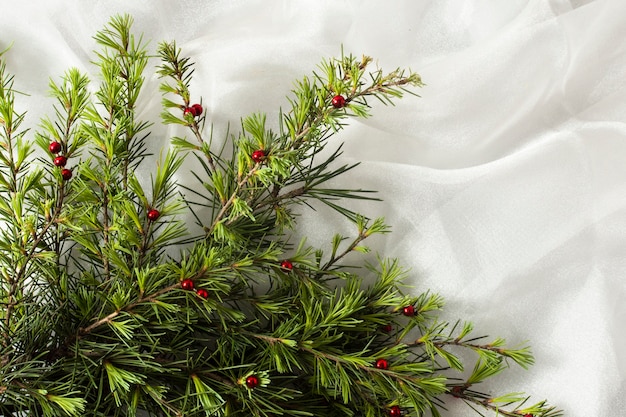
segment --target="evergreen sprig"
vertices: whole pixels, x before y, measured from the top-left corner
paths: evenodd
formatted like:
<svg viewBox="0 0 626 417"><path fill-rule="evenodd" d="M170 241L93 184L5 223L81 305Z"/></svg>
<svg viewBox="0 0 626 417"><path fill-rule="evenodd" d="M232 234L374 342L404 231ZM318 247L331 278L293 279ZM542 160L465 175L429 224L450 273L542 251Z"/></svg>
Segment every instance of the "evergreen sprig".
<svg viewBox="0 0 626 417"><path fill-rule="evenodd" d="M341 147L329 141L351 118L369 117L371 98L388 105L423 84L417 74L399 69L388 73L372 68L372 58L347 55L323 61L316 73L297 82L287 109L273 125L260 112L241 119L241 127L217 148L204 124L209 118L191 90L193 64L173 42L162 42L157 48L163 105L162 121L187 127L192 138L173 137L170 150L159 157L151 178L138 178L133 171L150 163L146 146L149 124L137 117L149 56L146 43L132 34L132 17L116 16L96 36L100 85L92 95L88 76L73 68L50 86L55 117L44 119L31 141L22 126L26 113L18 110L13 76L6 72L4 51L0 56L0 304L0 414L44 416L137 416L140 412L156 416L265 416L440 415L447 397L461 399L477 410L508 416L558 417L562 414L544 401L528 406L528 396L516 393L491 396L477 390L484 380L494 377L513 363L526 368L534 362L528 346L510 348L499 338L487 343L472 335L473 325L438 321L444 300L436 293L407 294L402 284L407 274L397 260L381 258L373 265L359 260L369 238L390 231L383 219L370 219L345 207L344 199L374 199L370 191L334 188L330 182L358 165L340 165ZM354 222L355 235L331 237L328 248L313 248L303 240L294 245L289 235L297 220L294 206L325 204ZM201 172L190 172L198 184L184 187L174 181L186 158L197 158ZM474 368L467 375L459 349L476 353ZM200 228L193 229L181 221L180 213L190 214ZM44 152L36 157L34 143Z"/></svg>

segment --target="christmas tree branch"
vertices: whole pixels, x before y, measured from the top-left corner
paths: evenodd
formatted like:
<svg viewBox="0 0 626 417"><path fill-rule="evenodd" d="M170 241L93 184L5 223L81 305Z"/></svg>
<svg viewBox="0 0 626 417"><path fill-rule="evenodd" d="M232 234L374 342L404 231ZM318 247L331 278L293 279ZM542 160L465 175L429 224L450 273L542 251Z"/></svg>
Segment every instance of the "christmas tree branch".
<svg viewBox="0 0 626 417"><path fill-rule="evenodd" d="M2 184L10 195L9 199L13 209L9 217L5 206L0 209L3 219L13 226L10 234L2 234L2 239L11 238L12 249L6 250L5 242L1 242L3 263L10 262L1 266L9 283L9 289L2 295L7 301L7 309L4 314L2 368L2 399L15 398L18 392L23 393L14 404L21 404L27 409L34 410L41 408L48 410L56 409L73 416L84 410L84 400L55 392L67 389L62 385L49 384L46 390L35 389L27 380L39 378L44 368L39 358L43 354L36 349L40 336L31 334L31 320L37 326L42 317L46 317L46 306L35 312L30 306L37 293L26 287L37 283L38 269L44 268L57 258L48 246L49 232L60 221L65 193L65 187L61 180L61 172L55 172L56 202L49 200L48 185L43 180L43 171L37 168L32 169L25 161L32 153L31 144L22 140L24 133L16 131L24 116L14 113L14 94L12 90L12 76L7 82L4 60L0 64L0 92L0 110L7 146L1 147L6 151L2 156L12 173L10 184L3 179ZM71 134L75 120L70 114L80 103L65 105L68 117L56 126L65 139ZM33 346L27 347L19 340L26 334ZM18 256L17 262L11 261L11 252ZM3 197L2 205L8 203ZM11 410L10 406L1 411ZM12 269L12 274L5 273ZM20 407L12 410L24 409Z"/></svg>
<svg viewBox="0 0 626 417"><path fill-rule="evenodd" d="M367 220L362 216L358 216L356 222L358 233L357 237L340 253L337 253L340 242L344 239L338 235L333 239L333 243L331 257L321 269L324 271L328 271L334 265L348 254L356 250L360 252L367 252L369 248L360 245L361 242L373 234L386 233L390 230L388 228L384 223L384 218L378 218L370 225Z"/></svg>
<svg viewBox="0 0 626 417"><path fill-rule="evenodd" d="M0 315L0 415L31 414L55 417L150 415L162 417L216 415L366 416L439 415L445 395L465 401L471 408L509 417L558 417L561 413L543 402L527 407L527 398L516 393L493 397L473 390L481 382L505 370L510 359L524 367L534 363L528 347L508 349L501 338L486 344L470 336L470 324L450 326L437 318L444 301L436 294L405 295L402 290L407 273L396 260L380 259L376 266L343 265L352 252L367 253L364 241L372 235L389 231L382 219L369 220L344 206L343 199L372 199L366 190L334 188L329 184L357 165L341 165L341 144L323 152L350 117L369 117L371 97L388 104L422 84L418 75L403 71L370 71L371 58L346 56L322 62L318 71L296 84L288 111L279 113L278 133L267 127L265 114L257 113L241 119L241 129L218 149L212 149L212 136L204 137L205 112L200 103L192 103L190 89L193 65L172 42L159 44L163 123L176 123L189 129L196 143L173 137L171 150L157 162L155 175L145 184L132 171L145 166L147 124L137 120L148 54L141 38L134 40L130 16L116 16L95 38L102 51L97 53L102 82L92 99L88 79L75 70L68 71L60 84L51 83L56 120L45 119L34 139L47 154L33 164L29 142L18 128L25 115L15 112L13 82L0 59L0 247L0 303L6 307ZM295 248L284 228L294 226L299 215L291 211L294 204L308 204L318 201L353 220L357 230L352 239L336 234L327 249L307 246L304 238ZM181 187L174 181L188 154L199 159L201 173L191 172L201 186ZM464 380L459 376L466 362L452 353L457 349L470 349L479 355L473 369ZM187 227L176 215L185 211L194 217L205 233L187 238ZM181 200L180 189L187 192L190 200Z"/></svg>
<svg viewBox="0 0 626 417"><path fill-rule="evenodd" d="M2 286L5 290L2 302L6 307L2 322L3 347L9 347L12 343L12 334L15 330L12 325L12 321L15 309L23 297L24 278L31 269L31 263L38 246L51 222L47 223L42 234L34 230L34 223L39 219L29 218L33 209L29 198L41 176L37 171L33 174L27 173L26 159L32 152L31 145L23 141L24 132L18 131L26 113L19 114L14 110L15 92L13 88L13 76L7 74L5 61L0 59L0 123L2 130L0 136L0 159L4 165L0 169L0 195L4 196L0 208L0 215L4 218L8 231L1 236L9 241L2 242L2 248L8 252L3 254L2 259L4 264L2 277L5 281ZM7 361L5 356L1 361Z"/></svg>
<svg viewBox="0 0 626 417"><path fill-rule="evenodd" d="M140 296L137 300L126 305L122 308L117 310L98 320L86 327L80 329L77 338L83 337L102 325L110 323L114 319L122 313L132 313L135 308L146 303L155 302L162 296L181 288L181 282L177 282L147 295ZM194 275L184 279L195 281L203 278L210 272L205 269L202 269Z"/></svg>
<svg viewBox="0 0 626 417"><path fill-rule="evenodd" d="M487 337L483 336L469 340L463 340L463 337L467 335L471 329L471 324L467 323L466 324L462 334L454 338L443 336L437 333L427 332L424 336L407 346L414 347L425 346L427 350L434 349L438 354L445 346L455 346L472 349L487 358L497 360L498 357L502 357L509 358L524 368L527 368L535 362L529 346L524 346L518 349L504 348L505 340L500 338L495 339L493 342L485 344L471 343L476 340ZM441 327L447 326L446 322Z"/></svg>
<svg viewBox="0 0 626 417"><path fill-rule="evenodd" d="M110 110L107 119L109 131L117 124L123 124L119 143L121 160L122 180L123 189L127 188L129 169L141 160L141 140L136 144L136 136L149 126L145 123L136 123L135 118L135 109L139 95L144 82L143 72L148 62L145 46L142 41L142 36L137 42L130 30L134 20L128 15L121 15L113 18L107 27L97 33L95 37L96 42L104 47L104 53L98 53L100 60L100 66L107 69L104 74L106 82L112 85L105 87L109 92L109 101L104 101L105 106ZM106 97L102 93L100 97Z"/></svg>
<svg viewBox="0 0 626 417"><path fill-rule="evenodd" d="M533 405L525 407L523 406L528 402L529 397L519 393L506 394L498 397L490 397L482 393L470 390L465 385L461 386L456 385L451 387L449 394L455 398L461 399L473 408L478 414L483 414L473 406L477 406L501 416L512 417L525 417L529 416L536 417L558 417L562 416L562 412L542 401Z"/></svg>
<svg viewBox="0 0 626 417"><path fill-rule="evenodd" d="M82 144L83 139L79 133L79 126L90 98L87 88L89 81L88 77L75 69L70 69L64 76L61 84L50 81L51 94L58 102L54 107L57 121L53 122L47 118L43 120L42 125L44 131L36 133L35 140L41 149L54 155L63 154L61 158L56 158L52 161L65 161L69 158L78 157L78 149ZM73 175L71 170L64 167L54 170L56 181L56 194L53 199L55 205L51 214L46 206L44 210L44 217L54 224L55 228L53 244L47 246L52 246L57 256L57 262L59 264L63 240L63 227L57 219L61 216L65 198L68 194L67 177Z"/></svg>
<svg viewBox="0 0 626 417"><path fill-rule="evenodd" d="M191 109L189 85L193 71L193 65L188 57L180 57L181 50L177 47L175 42L163 42L159 44L158 51L162 64L157 72L161 78L165 77L170 78L174 81L174 86L166 83L161 83L161 91L164 93L170 93L179 96L182 100L182 104L176 103L166 98L163 98L163 106L165 109L174 108L184 113L183 114L184 121L167 111L162 112L162 116L164 123L178 123L187 125L191 130L200 145L210 167L210 172L215 172L217 168L209 147L202 135L201 128Z"/></svg>
<svg viewBox="0 0 626 417"><path fill-rule="evenodd" d="M79 333L77 337L78 338L82 337L90 333L97 328L105 324L112 323L110 322L122 313L132 313L133 309L139 305L149 302L155 301L160 296L168 293L175 289L180 288L180 282L169 286L147 296L141 297L136 301L127 305L122 309L113 312L84 328L79 329Z"/></svg>
<svg viewBox="0 0 626 417"><path fill-rule="evenodd" d="M398 86L409 85L414 87L422 85L420 77L416 74L405 76L404 72L398 70L383 77L381 69L371 74L372 84L366 87L363 79L372 58L364 56L360 61L350 55L336 60L324 61L321 65L325 78L315 74L313 81L307 78L298 83L294 92L296 99L289 100L293 107L289 112L281 115L281 128L285 130L291 142L288 146L294 151L298 150L302 162L310 157L309 178L305 180L305 187L300 187L294 197L310 194L318 199L331 190L320 190L315 194L311 191L318 185L356 166L344 167L318 181L314 177L316 170L311 169L314 155L324 148L325 139L342 127L341 120L351 114L360 117L367 117L369 113L365 97L372 96L380 98L392 92L395 97L400 98L403 90L396 90ZM278 201L281 184L275 183L271 193L274 204ZM324 171L329 163L339 156L338 150L321 167ZM348 189L339 194L342 198L351 197L352 193ZM354 214L344 210L339 211L355 220ZM308 142L304 148L300 149L306 140ZM287 198L291 193L279 199ZM330 204L334 209L339 207Z"/></svg>
<svg viewBox="0 0 626 417"><path fill-rule="evenodd" d="M246 173L244 177L237 182L234 190L230 196L227 200L223 202L222 207L214 218L212 223L206 232L208 236L213 234L215 230L220 224L224 219L228 212L231 208L236 200L239 196L242 189L247 185L250 180L255 174L259 168L258 164L255 164L250 171ZM223 234L221 233L218 235L223 236ZM234 218L229 220L234 221Z"/></svg>
<svg viewBox="0 0 626 417"><path fill-rule="evenodd" d="M305 78L294 92L298 100L291 100L292 110L281 115L281 135L277 136L270 130L265 130L265 117L254 115L243 120L243 132L250 134L251 138L243 136L235 143L240 146L234 150L238 167L231 168L238 173L238 185L229 197L220 194L221 207L205 230L210 234L226 215L234 202L242 203L241 215L229 216L229 225L243 216L250 216L270 205L276 212L277 218L290 222L279 210L279 202L292 201L304 196L314 197L355 220L357 215L329 201L333 199L356 196L352 190L334 190L317 188L320 184L354 167L342 167L332 174L324 171L340 153L336 152L316 169L311 169L314 156L324 148L326 139L343 125L339 121L352 114L363 117L368 115L366 97L401 96L402 91L398 87L406 85L421 86L421 80L415 73L405 76L403 71L395 71L385 76L379 70L371 77L372 85L365 87L363 79L371 59L365 56L360 62L351 56L326 62L321 66L326 71L327 80L316 75L313 81ZM165 123L179 123L189 126L201 145L200 149L210 163L207 173L211 178L216 191L220 192L223 175L215 176L217 167L213 162L213 155L203 140L198 129L198 117L191 111L196 105L190 106L189 80L193 70L188 58L180 58L180 52L173 43L160 44L160 53L163 63L159 72L161 76L173 79L175 87L163 82L161 89L165 94L172 93L181 97L183 104L177 104L164 97L163 102L165 107L183 110L183 118L168 112L163 114ZM269 191L262 188L254 189L243 187L242 178L249 179L244 167L249 166L251 157L254 166L258 167L258 178ZM308 175L299 179L306 184L280 195L281 188L288 184L295 184L305 171ZM176 142L188 149L197 149L183 140ZM349 94L345 97L339 94L349 90ZM301 164L308 160L306 170ZM245 198L239 193L250 193ZM223 230L219 236L226 236Z"/></svg>

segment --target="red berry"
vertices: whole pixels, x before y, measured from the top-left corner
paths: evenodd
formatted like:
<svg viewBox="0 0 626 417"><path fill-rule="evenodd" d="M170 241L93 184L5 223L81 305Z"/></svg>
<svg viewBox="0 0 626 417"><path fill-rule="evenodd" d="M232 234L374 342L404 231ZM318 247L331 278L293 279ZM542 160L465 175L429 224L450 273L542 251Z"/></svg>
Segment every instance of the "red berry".
<svg viewBox="0 0 626 417"><path fill-rule="evenodd" d="M394 405L389 409L388 414L391 417L399 417L402 415L402 411L400 407L396 405Z"/></svg>
<svg viewBox="0 0 626 417"><path fill-rule="evenodd" d="M251 389L252 389L258 386L260 382L258 377L255 375L251 375L246 378L246 386Z"/></svg>
<svg viewBox="0 0 626 417"><path fill-rule="evenodd" d="M187 278L182 281L181 284L182 289L190 291L194 289L194 283L192 279Z"/></svg>
<svg viewBox="0 0 626 417"><path fill-rule="evenodd" d="M341 95L337 95L333 97L331 101L333 107L338 109L341 108L345 107L346 103L346 99Z"/></svg>
<svg viewBox="0 0 626 417"><path fill-rule="evenodd" d="M380 358L382 359L377 359L375 363L375 367L378 369L386 370L389 368L389 364L387 360Z"/></svg>
<svg viewBox="0 0 626 417"><path fill-rule="evenodd" d="M66 181L71 179L72 177L72 171L69 169L62 169L61 174L63 179L66 180Z"/></svg>
<svg viewBox="0 0 626 417"><path fill-rule="evenodd" d="M190 114L194 117L196 117L197 116L196 111L197 110L192 107L186 107L183 112L184 116L188 116L186 115Z"/></svg>
<svg viewBox="0 0 626 417"><path fill-rule="evenodd" d="M159 211L155 209L152 209L148 211L147 216L150 221L155 221L160 217L160 213Z"/></svg>
<svg viewBox="0 0 626 417"><path fill-rule="evenodd" d="M281 263L281 268L284 270L290 271L293 269L293 265L291 261L287 260L283 260Z"/></svg>
<svg viewBox="0 0 626 417"><path fill-rule="evenodd" d="M412 305L411 305L404 307L402 310L402 314L406 316L411 317L415 315L415 307Z"/></svg>
<svg viewBox="0 0 626 417"><path fill-rule="evenodd" d="M51 142L49 146L49 150L52 154L56 154L62 151L62 146L60 142L54 141L55 142Z"/></svg>
<svg viewBox="0 0 626 417"><path fill-rule="evenodd" d="M199 288L201 289L198 289L196 293L197 293L198 296L204 299L207 299L209 296L209 294L207 290L203 288Z"/></svg>
<svg viewBox="0 0 626 417"><path fill-rule="evenodd" d="M453 386L451 390L451 394L455 397L459 398L462 397L464 388L461 386ZM525 415L524 417L526 417Z"/></svg>
<svg viewBox="0 0 626 417"><path fill-rule="evenodd" d="M67 162L67 158L64 156L59 156L55 158L54 157L53 164L58 167L63 167L65 166Z"/></svg>
<svg viewBox="0 0 626 417"><path fill-rule="evenodd" d="M532 414L528 413L529 414L526 414L522 417L534 417Z"/></svg>
<svg viewBox="0 0 626 417"><path fill-rule="evenodd" d="M256 163L259 163L263 161L266 155L264 150L255 150L251 155L252 160Z"/></svg>
<svg viewBox="0 0 626 417"><path fill-rule="evenodd" d="M387 324L387 325L382 326L381 330L387 333L391 332L393 330L393 326L391 324Z"/></svg>
<svg viewBox="0 0 626 417"><path fill-rule="evenodd" d="M194 112L195 117L196 116L200 116L201 115L203 111L203 107L199 104L193 104L191 107L191 108Z"/></svg>

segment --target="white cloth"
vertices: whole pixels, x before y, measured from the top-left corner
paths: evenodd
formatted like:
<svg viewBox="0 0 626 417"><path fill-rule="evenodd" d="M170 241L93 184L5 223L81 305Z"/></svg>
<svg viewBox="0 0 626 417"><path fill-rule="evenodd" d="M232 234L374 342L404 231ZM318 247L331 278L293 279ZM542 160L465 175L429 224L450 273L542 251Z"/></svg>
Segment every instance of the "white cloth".
<svg viewBox="0 0 626 417"><path fill-rule="evenodd" d="M43 113L51 114L52 101L46 96L49 76L56 77L72 65L98 76L92 65L93 35L115 13L130 12L154 51L158 41L174 39L197 62L193 93L204 103L219 138L229 121L236 127L241 116L260 110L274 117L296 79L314 70L321 59L345 53L372 55L382 68L409 67L421 74L426 85L418 98L409 96L388 108L374 102L373 118L353 123L332 140L345 143L344 162L364 161L360 167L338 181L339 186L378 189L384 202L352 205L368 216L383 216L396 232L371 242L385 256L398 257L411 270L410 281L416 292L430 288L447 299L446 318L464 317L476 323L477 333L504 337L512 344L531 341L537 362L528 372L515 367L484 387L494 392L525 391L537 400L547 398L571 417L626 417L626 278L626 2L622 0L519 0L267 1L176 1L154 0L128 1L34 0L4 5L0 28L0 50L14 42L7 58L19 89L31 95L18 97L21 108L29 108L32 127ZM347 224L322 211L303 215L301 229L316 244L324 245L335 231L351 232ZM150 78L142 116L158 122L159 98L157 79ZM445 416L475 416L465 405L450 401ZM151 147L155 150L166 144L167 130L155 125Z"/></svg>

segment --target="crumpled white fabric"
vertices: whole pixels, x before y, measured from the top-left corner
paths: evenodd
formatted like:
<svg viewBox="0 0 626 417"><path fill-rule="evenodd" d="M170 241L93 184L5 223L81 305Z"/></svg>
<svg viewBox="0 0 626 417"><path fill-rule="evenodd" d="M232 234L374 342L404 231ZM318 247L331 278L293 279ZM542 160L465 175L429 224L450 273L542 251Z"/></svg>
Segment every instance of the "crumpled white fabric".
<svg viewBox="0 0 626 417"><path fill-rule="evenodd" d="M384 216L395 232L371 243L384 256L397 257L411 270L410 281L416 292L430 288L447 298L446 318L460 317L475 322L478 333L504 337L512 344L531 341L537 364L528 371L515 368L484 387L492 392L525 391L537 400L547 398L571 417L626 416L626 278L626 3L622 0L502 0L276 1L40 0L5 4L0 25L0 50L14 42L8 58L18 88L31 95L18 98L34 128L39 116L52 113L46 83L72 65L98 76L90 62L95 44L91 36L115 13L130 12L154 50L158 41L173 39L197 62L193 93L202 98L218 137L245 114L262 110L272 119L297 78L310 73L323 58L345 53L372 55L383 68L409 67L421 74L426 86L419 93L422 98L408 97L389 108L376 104L372 119L354 122L333 140L346 143L343 162L363 161L360 167L336 182L337 186L376 189L384 202L352 205L368 216ZM325 211L304 213L300 230L314 244L326 244L334 232L351 233L349 224ZM159 101L158 80L149 78L142 116L158 122ZM171 131L155 125L151 145L154 151L165 145ZM445 416L473 416L475 412L451 399Z"/></svg>

